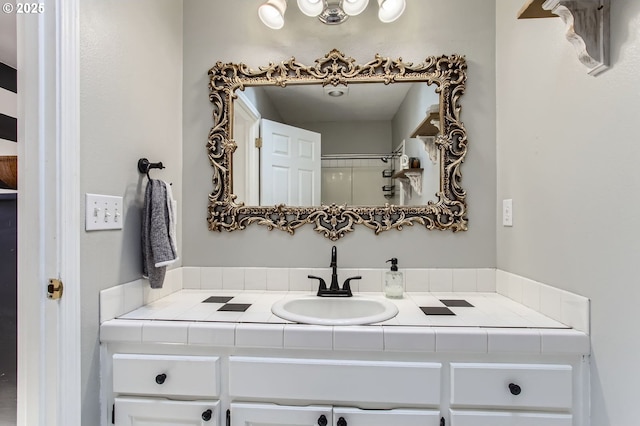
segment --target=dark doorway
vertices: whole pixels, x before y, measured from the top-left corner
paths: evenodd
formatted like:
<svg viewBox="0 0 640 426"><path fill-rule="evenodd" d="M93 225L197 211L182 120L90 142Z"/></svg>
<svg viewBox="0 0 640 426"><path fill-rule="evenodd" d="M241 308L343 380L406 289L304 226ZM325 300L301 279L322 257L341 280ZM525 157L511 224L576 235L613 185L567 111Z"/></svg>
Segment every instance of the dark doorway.
<svg viewBox="0 0 640 426"><path fill-rule="evenodd" d="M0 193L0 426L16 425L16 410L17 394L16 390L17 378L17 193Z"/></svg>

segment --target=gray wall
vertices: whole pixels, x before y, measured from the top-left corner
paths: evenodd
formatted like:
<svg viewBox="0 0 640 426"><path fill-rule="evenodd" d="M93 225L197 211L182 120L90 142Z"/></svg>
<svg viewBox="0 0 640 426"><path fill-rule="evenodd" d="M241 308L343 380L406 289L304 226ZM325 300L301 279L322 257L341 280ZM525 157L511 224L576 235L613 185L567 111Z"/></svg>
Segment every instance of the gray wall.
<svg viewBox="0 0 640 426"><path fill-rule="evenodd" d="M322 155L329 154L375 153L388 153L392 150L390 149L391 131L391 121L352 121L350 122L308 122L294 123L295 126L321 133L322 137L321 144Z"/></svg>
<svg viewBox="0 0 640 426"><path fill-rule="evenodd" d="M513 228L497 228L498 268L586 296L591 299L592 377L592 426L632 426L638 424L638 394L635 384L640 381L640 335L636 328L640 321L638 278L640 274L640 223L638 219L640 183L638 132L639 128L640 92L638 73L640 66L640 3L636 0L615 0L611 2L611 69L596 77L589 76L565 36L565 27L560 19L514 20L522 1L497 0L497 63L498 207L504 198L513 198Z"/></svg>
<svg viewBox="0 0 640 426"><path fill-rule="evenodd" d="M123 0L87 0L82 2L80 12L80 31L81 171L81 192L124 196L125 209L123 231L84 232L81 238L82 320L82 425L95 425L99 416L99 359L98 332L99 322L98 293L101 289L141 278L140 230L142 194L147 180L139 175L136 167L138 158L147 157L152 161L162 161L167 169L153 171L151 176L173 182L174 197L180 202L182 182L182 2L173 0L141 0L134 2Z"/></svg>
<svg viewBox="0 0 640 426"><path fill-rule="evenodd" d="M374 3L361 15L340 26L329 27L301 14L293 2L289 2L285 27L278 31L267 29L257 18L257 2L234 2L214 0L186 0L184 4L184 50L183 157L185 193L183 199L184 266L295 266L322 267L328 265L331 242L313 231L312 225L302 229L292 236L280 231L269 231L264 227L252 225L247 230L228 233L208 232L206 223L207 195L212 189L211 181L212 171L207 159L205 146L211 124L211 106L208 100L207 71L216 61L239 62L255 67L295 56L300 63L309 64L335 47L362 63L372 60L376 53L418 63L431 55L459 53L465 55L469 64L467 90L462 99L462 117L469 134L468 158L463 167L463 185L468 192L469 212L469 231L459 233L428 231L417 227L375 235L363 226L336 243L339 247L339 265L345 267L381 267L390 256L398 257L403 267L495 267L495 194L496 178L495 121L495 0L407 0L407 12L394 24L382 24L377 19Z"/></svg>
<svg viewBox="0 0 640 426"><path fill-rule="evenodd" d="M435 91L435 85L429 85L422 83L414 83L412 88L407 94L396 114L393 119L393 141L392 146L394 148L415 131L419 124L424 120L426 112L434 105L439 104L439 95Z"/></svg>

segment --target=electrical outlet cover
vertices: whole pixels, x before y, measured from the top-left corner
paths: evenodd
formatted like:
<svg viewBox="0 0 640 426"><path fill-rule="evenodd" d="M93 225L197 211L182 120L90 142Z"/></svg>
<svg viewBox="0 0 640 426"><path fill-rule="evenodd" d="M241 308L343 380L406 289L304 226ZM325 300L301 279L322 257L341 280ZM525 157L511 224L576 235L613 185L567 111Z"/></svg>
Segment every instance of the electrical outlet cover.
<svg viewBox="0 0 640 426"><path fill-rule="evenodd" d="M505 226L509 227L513 226L513 214L512 199L504 199L503 202L502 218L503 226Z"/></svg>

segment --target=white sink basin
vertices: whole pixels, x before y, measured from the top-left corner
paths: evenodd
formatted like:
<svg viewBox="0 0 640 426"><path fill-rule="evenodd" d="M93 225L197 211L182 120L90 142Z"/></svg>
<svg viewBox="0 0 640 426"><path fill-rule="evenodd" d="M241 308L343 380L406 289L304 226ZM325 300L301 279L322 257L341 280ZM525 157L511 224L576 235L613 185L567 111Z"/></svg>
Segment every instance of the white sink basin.
<svg viewBox="0 0 640 426"><path fill-rule="evenodd" d="M272 307L272 313L281 318L290 321L299 323L323 325L358 325L375 323L387 320L396 316L398 312L396 305L386 300L370 298L363 296L356 295L351 297L328 297L308 296L292 299L284 299L275 303Z"/></svg>

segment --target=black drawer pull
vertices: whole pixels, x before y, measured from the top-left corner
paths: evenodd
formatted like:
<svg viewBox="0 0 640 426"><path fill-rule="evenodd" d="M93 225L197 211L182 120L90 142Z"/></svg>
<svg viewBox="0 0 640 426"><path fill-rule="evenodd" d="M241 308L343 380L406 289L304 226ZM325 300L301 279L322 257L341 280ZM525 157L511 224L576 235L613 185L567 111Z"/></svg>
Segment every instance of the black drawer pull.
<svg viewBox="0 0 640 426"><path fill-rule="evenodd" d="M167 375L163 373L158 375L157 375L155 379L156 383L160 385L164 383L167 377Z"/></svg>
<svg viewBox="0 0 640 426"><path fill-rule="evenodd" d="M207 421L211 420L212 416L212 410L210 409L208 409L202 413L202 420Z"/></svg>
<svg viewBox="0 0 640 426"><path fill-rule="evenodd" d="M327 426L328 422L326 417L325 415L321 415L318 419L318 423L317 421L318 426Z"/></svg>
<svg viewBox="0 0 640 426"><path fill-rule="evenodd" d="M338 419L337 426L347 426L347 421L342 417L341 417Z"/></svg>
<svg viewBox="0 0 640 426"><path fill-rule="evenodd" d="M519 385L512 383L511 382L508 386L511 393L511 394L516 396L520 394L521 392L521 388Z"/></svg>

